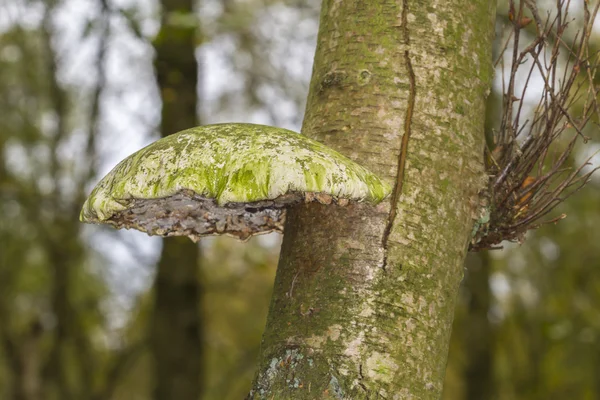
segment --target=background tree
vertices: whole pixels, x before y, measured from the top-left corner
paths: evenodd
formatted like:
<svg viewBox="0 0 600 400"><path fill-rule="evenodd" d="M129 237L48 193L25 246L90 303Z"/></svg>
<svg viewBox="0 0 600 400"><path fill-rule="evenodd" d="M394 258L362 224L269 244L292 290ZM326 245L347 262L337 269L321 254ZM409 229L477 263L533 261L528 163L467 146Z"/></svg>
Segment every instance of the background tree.
<svg viewBox="0 0 600 400"><path fill-rule="evenodd" d="M93 336L100 334L104 318L98 311L100 302L106 294L105 284L93 274L93 264L81 235L81 226L76 223L80 201L86 196L86 183L93 177L95 161L95 145L103 86L104 66L104 46L108 32L103 5L98 3L98 19L95 27L99 41L87 66L96 74L97 80L83 89L85 100L76 105L77 93L69 83L61 80L57 71L62 67L59 60L65 54L57 40L57 16L60 2L48 2L39 14L39 24L32 26L21 22L22 10L17 6L11 10L16 21L2 35L2 75L0 79L2 103L0 181L1 194L0 253L1 294L0 303L2 351L10 377L0 389L0 397L22 399L60 398L69 399L93 397L97 388L95 378L106 366L103 355L93 344ZM72 152L74 142L84 143L78 152Z"/></svg>
<svg viewBox="0 0 600 400"><path fill-rule="evenodd" d="M201 316L203 292L198 262L200 258L199 246L184 238L165 238L163 244L154 285L154 306L151 331L151 349L154 357L156 386L154 398L158 400L166 399L197 400L202 392L203 333ZM162 101L162 116L160 129L163 136L197 125L197 106L198 66L194 56L199 34L192 0L162 0L161 29L154 40L157 79Z"/></svg>

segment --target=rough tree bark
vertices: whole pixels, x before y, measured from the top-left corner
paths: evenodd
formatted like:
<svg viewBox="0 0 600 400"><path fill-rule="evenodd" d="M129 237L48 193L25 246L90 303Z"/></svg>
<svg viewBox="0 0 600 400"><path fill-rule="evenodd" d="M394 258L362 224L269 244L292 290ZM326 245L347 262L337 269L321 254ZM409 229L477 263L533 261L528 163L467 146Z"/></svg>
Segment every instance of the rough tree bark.
<svg viewBox="0 0 600 400"><path fill-rule="evenodd" d="M176 399L181 400L198 400L202 390L202 368L203 350L201 334L201 300L203 292L199 272L199 247L187 238L174 237L164 239L154 287L155 299L151 331L151 349L155 363L155 381L154 400ZM155 63L158 83L163 104L162 109L161 134L165 136L196 125L197 81L197 63L194 55L197 39L197 27L189 22L197 20L193 14L194 1L190 0L162 0L162 27L154 43L156 54Z"/></svg>
<svg viewBox="0 0 600 400"><path fill-rule="evenodd" d="M391 0L324 0L314 66L303 132L370 168L395 186L391 198L376 207L361 203L343 207L305 204L289 212L274 292L262 346L259 370L248 399L306 399L327 398L350 399L436 399L441 395L455 300L479 200L478 192L485 182L483 162L485 103L492 77L491 53L496 2L483 0L460 0L423 2Z"/></svg>

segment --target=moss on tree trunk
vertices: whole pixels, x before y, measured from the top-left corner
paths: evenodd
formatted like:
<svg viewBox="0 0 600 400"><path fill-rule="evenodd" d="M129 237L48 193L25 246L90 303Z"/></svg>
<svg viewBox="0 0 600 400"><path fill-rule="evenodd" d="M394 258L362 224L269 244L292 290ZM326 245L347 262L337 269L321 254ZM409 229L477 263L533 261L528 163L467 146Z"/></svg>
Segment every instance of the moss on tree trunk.
<svg viewBox="0 0 600 400"><path fill-rule="evenodd" d="M395 187L391 199L375 207L364 204L341 207L306 204L290 210L261 355L259 371L249 398L260 399L377 399L437 399L441 394L456 293L463 274L463 265L478 204L478 191L483 185L484 106L492 78L491 55L495 2L463 0L436 2L396 1L324 0L315 61L303 132L371 169Z"/></svg>

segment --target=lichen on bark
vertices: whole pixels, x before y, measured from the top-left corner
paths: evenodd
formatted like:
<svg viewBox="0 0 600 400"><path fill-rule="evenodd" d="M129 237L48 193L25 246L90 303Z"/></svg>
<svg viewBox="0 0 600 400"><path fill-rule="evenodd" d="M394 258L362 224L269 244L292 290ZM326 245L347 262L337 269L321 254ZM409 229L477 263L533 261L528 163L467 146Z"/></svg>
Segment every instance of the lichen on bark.
<svg viewBox="0 0 600 400"><path fill-rule="evenodd" d="M485 182L483 163L484 103L492 80L491 53L495 9L494 2L458 0L425 2L382 0L368 2L358 0L324 0L307 110L302 132L359 162L395 186L398 191L395 204L385 201L378 205L358 204L347 207L326 208L317 204L302 205L289 212L271 307L263 340L259 370L250 398L304 399L325 398L364 399L437 399L441 395L454 303L473 224L478 212L478 192ZM270 360L280 358L291 348L314 361L312 366L300 362L292 372L302 385L292 388L286 380L290 373L265 375ZM401 150L403 137L407 141L405 155ZM333 380L339 388L334 392L329 385ZM398 165L406 163L401 175Z"/></svg>

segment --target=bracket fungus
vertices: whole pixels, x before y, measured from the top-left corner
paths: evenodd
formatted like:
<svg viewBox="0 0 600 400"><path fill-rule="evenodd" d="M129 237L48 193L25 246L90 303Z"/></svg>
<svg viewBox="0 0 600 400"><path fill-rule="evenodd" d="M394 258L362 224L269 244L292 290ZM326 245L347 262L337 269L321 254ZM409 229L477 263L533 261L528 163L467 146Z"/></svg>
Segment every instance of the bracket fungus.
<svg viewBox="0 0 600 400"><path fill-rule="evenodd" d="M118 228L133 228L152 235L169 236L187 236L196 242L202 236L225 234L245 240L253 235L275 231L283 232L286 207L305 201L344 205L351 201L381 202L389 193L391 188L374 174L339 153L301 134L284 129L252 124L232 123L203 126L189 129L158 140L121 161L93 190L83 206L80 216L81 221L91 223L106 223Z"/></svg>

